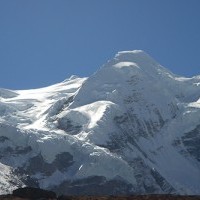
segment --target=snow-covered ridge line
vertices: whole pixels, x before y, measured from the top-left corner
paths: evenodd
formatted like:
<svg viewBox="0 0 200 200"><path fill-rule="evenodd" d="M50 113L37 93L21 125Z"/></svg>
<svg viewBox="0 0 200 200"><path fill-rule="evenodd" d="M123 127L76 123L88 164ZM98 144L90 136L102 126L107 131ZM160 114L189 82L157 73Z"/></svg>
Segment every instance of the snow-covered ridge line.
<svg viewBox="0 0 200 200"><path fill-rule="evenodd" d="M199 180L200 176L198 145L200 130L200 76L189 78L179 77L163 67L147 54L139 49L132 51L123 51L118 53L94 74L88 78L80 78L74 75L60 83L51 86L38 89L12 91L0 88L0 153L0 162L4 171L15 172L21 172L14 174L21 185L36 181L40 187L48 189L56 188L57 191L66 191L64 185L70 185L70 188L79 185L81 191L89 191L90 187L101 185L101 189L95 191L107 191L109 195L107 188L112 192L121 191L125 194L132 193L161 193L200 194ZM10 184L9 179L0 174L0 178L5 181L0 186L0 191L6 191L6 187ZM24 181L23 177L28 176L31 181ZM39 167L34 164L35 160L40 163ZM110 183L112 188L108 187ZM183 166L182 170L178 169Z"/></svg>

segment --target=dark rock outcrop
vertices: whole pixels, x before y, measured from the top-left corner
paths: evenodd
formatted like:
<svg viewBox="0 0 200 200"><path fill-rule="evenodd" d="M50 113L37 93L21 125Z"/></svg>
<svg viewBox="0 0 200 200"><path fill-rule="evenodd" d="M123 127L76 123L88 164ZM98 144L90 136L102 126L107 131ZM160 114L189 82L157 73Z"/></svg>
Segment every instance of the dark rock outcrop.
<svg viewBox="0 0 200 200"><path fill-rule="evenodd" d="M24 187L26 188L20 188L13 191L13 196L18 197L29 199L56 199L56 193L38 188Z"/></svg>

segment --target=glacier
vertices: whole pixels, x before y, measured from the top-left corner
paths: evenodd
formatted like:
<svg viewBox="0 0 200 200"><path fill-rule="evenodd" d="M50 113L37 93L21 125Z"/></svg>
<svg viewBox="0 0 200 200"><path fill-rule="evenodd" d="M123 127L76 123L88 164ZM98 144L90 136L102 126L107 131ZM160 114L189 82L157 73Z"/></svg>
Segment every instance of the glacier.
<svg viewBox="0 0 200 200"><path fill-rule="evenodd" d="M12 90L0 88L0 194L10 193L14 189L25 186L38 187L54 191L58 194L77 195L118 195L141 194L200 194L200 76L195 76L191 78L182 77L174 74L159 64L145 52L140 50L124 51L118 53L90 77L81 78L74 75L60 83L45 88L25 90Z"/></svg>

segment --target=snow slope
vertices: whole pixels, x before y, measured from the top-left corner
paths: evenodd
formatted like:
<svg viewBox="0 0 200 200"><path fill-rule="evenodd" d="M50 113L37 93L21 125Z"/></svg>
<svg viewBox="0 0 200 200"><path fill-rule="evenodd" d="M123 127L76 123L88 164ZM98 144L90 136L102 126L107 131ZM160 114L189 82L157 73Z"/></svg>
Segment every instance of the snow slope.
<svg viewBox="0 0 200 200"><path fill-rule="evenodd" d="M17 183L18 187L25 185L34 186L55 190L59 194L65 193L70 194L101 194L164 193L193 194L200 194L200 153L199 149L200 139L200 76L189 78L177 76L163 67L143 51L136 50L119 52L114 58L110 60L89 78L81 78L73 76L60 83L44 88L39 89L10 91L5 89L0 89L0 161L2 170L0 188L0 193L8 193Z"/></svg>

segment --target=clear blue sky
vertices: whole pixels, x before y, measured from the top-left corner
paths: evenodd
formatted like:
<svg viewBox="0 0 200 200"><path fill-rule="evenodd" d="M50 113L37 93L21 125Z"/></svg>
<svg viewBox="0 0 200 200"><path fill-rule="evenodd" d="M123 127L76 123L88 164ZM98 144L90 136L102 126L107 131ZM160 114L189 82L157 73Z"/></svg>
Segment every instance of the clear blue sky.
<svg viewBox="0 0 200 200"><path fill-rule="evenodd" d="M145 51L153 57L161 64L177 74L188 76L200 74L200 0L0 0L0 87L14 89L21 89L43 87L63 80L73 74L81 76L88 76L92 74L118 51L127 50L141 49Z"/></svg>

